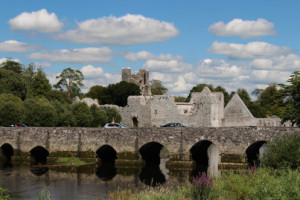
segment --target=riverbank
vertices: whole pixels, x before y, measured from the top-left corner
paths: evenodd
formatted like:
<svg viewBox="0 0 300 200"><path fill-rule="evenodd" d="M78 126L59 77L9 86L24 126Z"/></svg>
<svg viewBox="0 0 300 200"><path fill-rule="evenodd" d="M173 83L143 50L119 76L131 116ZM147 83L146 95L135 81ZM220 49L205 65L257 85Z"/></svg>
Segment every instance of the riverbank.
<svg viewBox="0 0 300 200"><path fill-rule="evenodd" d="M229 172L224 173L219 177L214 178L210 185L209 179L201 178L199 177L197 181L192 181L192 183L188 183L184 186L175 188L159 187L146 189L136 193L130 190L122 191L117 191L110 193L110 198L116 200L151 200L155 199L166 200L188 200L199 199L222 200L234 200L243 199L247 200L258 199L286 199L293 200L300 199L300 170L283 169L279 170L275 170L267 168L255 169L257 168L252 168L247 171Z"/></svg>

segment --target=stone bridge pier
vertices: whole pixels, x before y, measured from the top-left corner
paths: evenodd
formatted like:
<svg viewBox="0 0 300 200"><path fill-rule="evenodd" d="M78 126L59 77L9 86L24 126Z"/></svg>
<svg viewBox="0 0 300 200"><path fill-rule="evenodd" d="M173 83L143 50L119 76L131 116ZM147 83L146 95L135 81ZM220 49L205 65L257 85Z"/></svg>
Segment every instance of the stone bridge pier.
<svg viewBox="0 0 300 200"><path fill-rule="evenodd" d="M104 162L110 162L126 160L139 161L143 160L146 162L159 164L160 158L167 157L170 162L193 162L200 165L213 166L217 166L221 163L231 162L250 163L255 161L258 157L259 151L262 146L277 137L285 137L294 133L300 133L300 128L270 127L235 127L213 128L204 127L200 128L188 128L184 127L172 128L134 128L112 129L97 128L35 127L18 128L6 127L0 127L0 163L4 160L10 161L12 158L26 160L30 159L32 163L45 163L52 158L73 156L83 158L97 158Z"/></svg>

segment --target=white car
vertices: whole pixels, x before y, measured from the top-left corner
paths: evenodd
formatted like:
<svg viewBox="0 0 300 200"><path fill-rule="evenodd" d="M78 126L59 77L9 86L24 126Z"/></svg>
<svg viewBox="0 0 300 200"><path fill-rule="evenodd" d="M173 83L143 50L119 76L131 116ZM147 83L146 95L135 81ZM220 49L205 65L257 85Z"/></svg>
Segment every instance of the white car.
<svg viewBox="0 0 300 200"><path fill-rule="evenodd" d="M128 128L126 126L120 123L109 123L105 124L104 128Z"/></svg>

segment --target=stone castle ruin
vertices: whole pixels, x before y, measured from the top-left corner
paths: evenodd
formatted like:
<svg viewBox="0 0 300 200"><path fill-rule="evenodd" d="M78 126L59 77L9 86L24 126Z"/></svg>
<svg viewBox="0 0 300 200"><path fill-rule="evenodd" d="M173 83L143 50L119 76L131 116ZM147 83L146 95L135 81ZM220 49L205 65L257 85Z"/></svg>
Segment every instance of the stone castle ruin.
<svg viewBox="0 0 300 200"><path fill-rule="evenodd" d="M97 105L101 108L105 109L113 107L118 110L122 117L122 123L130 127L158 127L167 123L181 123L188 127L227 127L260 126L281 126L281 119L275 116L268 118L255 118L237 94L235 94L224 109L224 94L221 92L211 92L208 87L205 87L202 92L193 92L191 96L190 102L176 102L173 96L167 94L163 95L157 95L151 96L151 88L149 84L149 71L145 70L141 70L136 74L132 75L130 68L123 68L122 73L122 80L133 83L135 83L141 87L142 93L140 96L129 96L127 106L123 107L119 107L115 105ZM88 98L86 98L80 101L86 102L90 105L93 104L99 104Z"/></svg>
<svg viewBox="0 0 300 200"><path fill-rule="evenodd" d="M127 81L125 82L133 83L139 86L141 90L141 95L146 96L150 96L151 94L151 87L149 83L149 71L147 70L140 70L135 74L131 74L131 69L129 68L123 68L122 71L122 81Z"/></svg>

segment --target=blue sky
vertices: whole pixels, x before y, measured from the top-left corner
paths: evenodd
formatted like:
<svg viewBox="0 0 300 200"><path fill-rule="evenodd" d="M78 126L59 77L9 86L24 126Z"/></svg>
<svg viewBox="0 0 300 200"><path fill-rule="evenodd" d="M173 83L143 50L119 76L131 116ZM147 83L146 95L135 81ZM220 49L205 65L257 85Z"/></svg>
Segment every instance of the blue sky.
<svg viewBox="0 0 300 200"><path fill-rule="evenodd" d="M0 9L0 63L8 58L17 60L26 66L31 63L41 66L52 84L58 82L55 78L63 69L69 67L81 70L85 77L83 92L87 92L90 87L96 85L106 85L121 81L121 68L126 67L131 67L133 73L141 69L148 69L150 73L150 79L160 79L168 89L170 94L186 96L191 88L197 84L204 83L223 86L230 92L240 88L246 88L250 94L255 88L264 88L271 83L284 83L293 71L300 70L300 58L299 54L300 44L299 34L300 26L300 1L260 0L247 1L235 0L187 1L179 0L167 1L150 0L106 1L97 0L77 1L62 0L42 1L20 1L13 0L2 2Z"/></svg>

